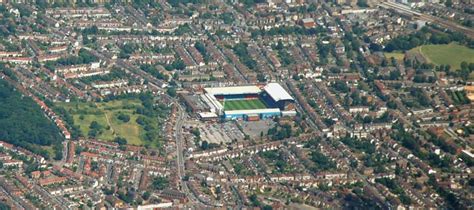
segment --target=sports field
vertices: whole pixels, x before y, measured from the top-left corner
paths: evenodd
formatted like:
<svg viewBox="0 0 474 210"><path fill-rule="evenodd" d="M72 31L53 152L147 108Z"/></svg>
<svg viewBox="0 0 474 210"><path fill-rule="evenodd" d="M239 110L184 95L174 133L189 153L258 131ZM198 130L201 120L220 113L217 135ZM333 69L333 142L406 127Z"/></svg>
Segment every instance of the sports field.
<svg viewBox="0 0 474 210"><path fill-rule="evenodd" d="M422 55L427 61L432 63L436 65L444 65L449 64L453 70L460 68L460 64L464 61L468 63L474 62L474 50L464 46L454 43L439 45L425 45L415 48L409 51L416 51L422 54Z"/></svg>
<svg viewBox="0 0 474 210"><path fill-rule="evenodd" d="M263 109L267 108L265 104L259 99L251 99L249 100L232 100L222 101L221 103L223 104L224 108L224 110L228 111L235 110L240 110L259 109Z"/></svg>

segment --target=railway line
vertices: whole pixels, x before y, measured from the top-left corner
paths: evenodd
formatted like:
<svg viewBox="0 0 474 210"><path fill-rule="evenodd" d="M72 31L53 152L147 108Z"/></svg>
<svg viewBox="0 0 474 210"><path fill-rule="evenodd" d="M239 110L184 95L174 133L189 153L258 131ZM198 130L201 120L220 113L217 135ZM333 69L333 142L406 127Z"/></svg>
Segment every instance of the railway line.
<svg viewBox="0 0 474 210"><path fill-rule="evenodd" d="M415 11L408 7L404 5L392 2L384 2L378 5L383 8L395 10L397 12L404 14L411 15L413 18L429 22L430 23L436 24L442 27L446 28L450 30L459 32L464 34L469 37L469 38L474 39L474 29L469 28L462 26L458 24L441 18L426 14Z"/></svg>

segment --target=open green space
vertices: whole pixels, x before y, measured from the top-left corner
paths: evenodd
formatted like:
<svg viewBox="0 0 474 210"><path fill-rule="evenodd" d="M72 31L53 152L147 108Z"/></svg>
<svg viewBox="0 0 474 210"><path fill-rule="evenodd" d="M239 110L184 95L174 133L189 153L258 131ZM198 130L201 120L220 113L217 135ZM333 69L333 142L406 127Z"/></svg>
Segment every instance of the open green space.
<svg viewBox="0 0 474 210"><path fill-rule="evenodd" d="M265 109L266 107L266 105L259 99L253 99L249 100L230 100L224 101L222 102L224 106L224 110L230 111L233 110L240 110L259 109Z"/></svg>
<svg viewBox="0 0 474 210"><path fill-rule="evenodd" d="M385 52L384 54L385 58L389 59L393 58L392 57L396 59L397 61L402 62L404 59L405 54L402 52Z"/></svg>
<svg viewBox="0 0 474 210"><path fill-rule="evenodd" d="M65 109L72 115L75 125L79 126L80 131L83 136L91 136L90 131L92 130L91 125L93 122L97 122L99 130L95 136L97 139L111 141L118 137L126 138L128 144L137 145L144 145L143 136L143 128L136 121L140 114L136 114L135 110L142 107L140 101L135 99L122 99L120 100L115 100L107 102L101 102L97 103L91 102L81 102L61 103L57 104ZM129 122L125 122L117 118L120 114L130 116Z"/></svg>
<svg viewBox="0 0 474 210"><path fill-rule="evenodd" d="M464 46L454 43L449 44L435 45L423 45L419 47L413 49L410 51L417 51L421 53L423 57L427 59L430 62L436 65L450 65L452 69L460 69L460 64L464 61L468 63L474 63L474 50Z"/></svg>

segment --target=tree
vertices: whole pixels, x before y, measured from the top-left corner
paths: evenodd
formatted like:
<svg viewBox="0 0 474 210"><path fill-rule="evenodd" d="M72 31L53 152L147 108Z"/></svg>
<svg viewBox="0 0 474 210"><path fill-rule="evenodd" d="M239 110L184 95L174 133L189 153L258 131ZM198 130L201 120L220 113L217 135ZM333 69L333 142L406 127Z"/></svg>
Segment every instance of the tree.
<svg viewBox="0 0 474 210"><path fill-rule="evenodd" d="M202 141L201 145L201 149L204 150L210 149L209 148L209 143L206 141Z"/></svg>
<svg viewBox="0 0 474 210"><path fill-rule="evenodd" d="M154 189L159 190L163 190L168 187L169 183L168 179L167 178L162 176L158 176L153 179L152 185Z"/></svg>
<svg viewBox="0 0 474 210"><path fill-rule="evenodd" d="M92 121L89 127L91 129L98 130L102 128L102 126L96 121Z"/></svg>
<svg viewBox="0 0 474 210"><path fill-rule="evenodd" d="M224 24L230 24L234 21L234 17L232 13L228 12L224 13L223 12L220 16L220 20L221 18L224 22Z"/></svg>
<svg viewBox="0 0 474 210"><path fill-rule="evenodd" d="M452 7L453 3L452 0L446 0L445 5L447 7Z"/></svg>
<svg viewBox="0 0 474 210"><path fill-rule="evenodd" d="M369 46L369 50L370 49L373 51L382 51L383 49L381 45L373 43L372 42Z"/></svg>
<svg viewBox="0 0 474 210"><path fill-rule="evenodd" d="M150 198L151 194L149 191L145 191L142 196L142 197L144 200L148 200Z"/></svg>
<svg viewBox="0 0 474 210"><path fill-rule="evenodd" d="M117 118L123 122L126 123L130 121L130 116L126 114L122 113L120 113Z"/></svg>
<svg viewBox="0 0 474 210"><path fill-rule="evenodd" d="M259 202L257 195L255 194L251 194L253 195L249 196L249 199L254 207L255 205L256 207L261 205L260 200Z"/></svg>
<svg viewBox="0 0 474 210"><path fill-rule="evenodd" d="M177 94L176 89L177 88L171 87L167 89L167 94L172 97L176 97Z"/></svg>
<svg viewBox="0 0 474 210"><path fill-rule="evenodd" d="M55 144L53 147L53 149L55 154L54 159L57 160L61 160L63 157L63 145L61 144Z"/></svg>
<svg viewBox="0 0 474 210"><path fill-rule="evenodd" d="M143 126L146 125L146 118L143 116L138 116L136 120L136 123Z"/></svg>
<svg viewBox="0 0 474 210"><path fill-rule="evenodd" d="M197 137L200 137L200 130L197 128L193 128L191 131L192 134Z"/></svg>
<svg viewBox="0 0 474 210"><path fill-rule="evenodd" d="M264 205L262 209L263 210L271 210L274 208L272 206L268 205Z"/></svg>
<svg viewBox="0 0 474 210"><path fill-rule="evenodd" d="M114 140L117 144L122 145L126 145L127 144L127 140L125 138L121 137L116 137Z"/></svg>
<svg viewBox="0 0 474 210"><path fill-rule="evenodd" d="M93 205L93 202L90 200L87 201L87 206L90 207L94 206Z"/></svg>

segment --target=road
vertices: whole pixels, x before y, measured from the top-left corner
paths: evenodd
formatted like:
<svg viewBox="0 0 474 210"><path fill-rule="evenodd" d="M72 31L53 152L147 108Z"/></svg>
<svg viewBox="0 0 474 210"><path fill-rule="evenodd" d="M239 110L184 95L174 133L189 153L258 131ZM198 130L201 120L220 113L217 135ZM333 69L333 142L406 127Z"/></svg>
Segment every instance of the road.
<svg viewBox="0 0 474 210"><path fill-rule="evenodd" d="M185 117L184 114L185 113L182 107L177 103L174 104L177 106L178 112L178 116L176 120L174 137L175 135L177 150L177 161L178 171L177 169L178 176L181 179L180 184L180 188L183 188L184 184L183 183L183 178L185 174L184 160L183 149L183 142L182 129Z"/></svg>
<svg viewBox="0 0 474 210"><path fill-rule="evenodd" d="M174 137L176 141L176 154L177 168L177 172L179 179L179 187L178 185L180 191L186 194L187 198L191 201L190 203L190 207L199 208L210 207L203 203L197 198L194 195L188 187L187 182L183 180L186 173L185 168L184 145L183 131L183 127L186 117L186 113L183 107L179 103L176 99L170 97L170 96L163 94L162 96L170 100L177 108L177 113L178 115L176 119L174 130Z"/></svg>

